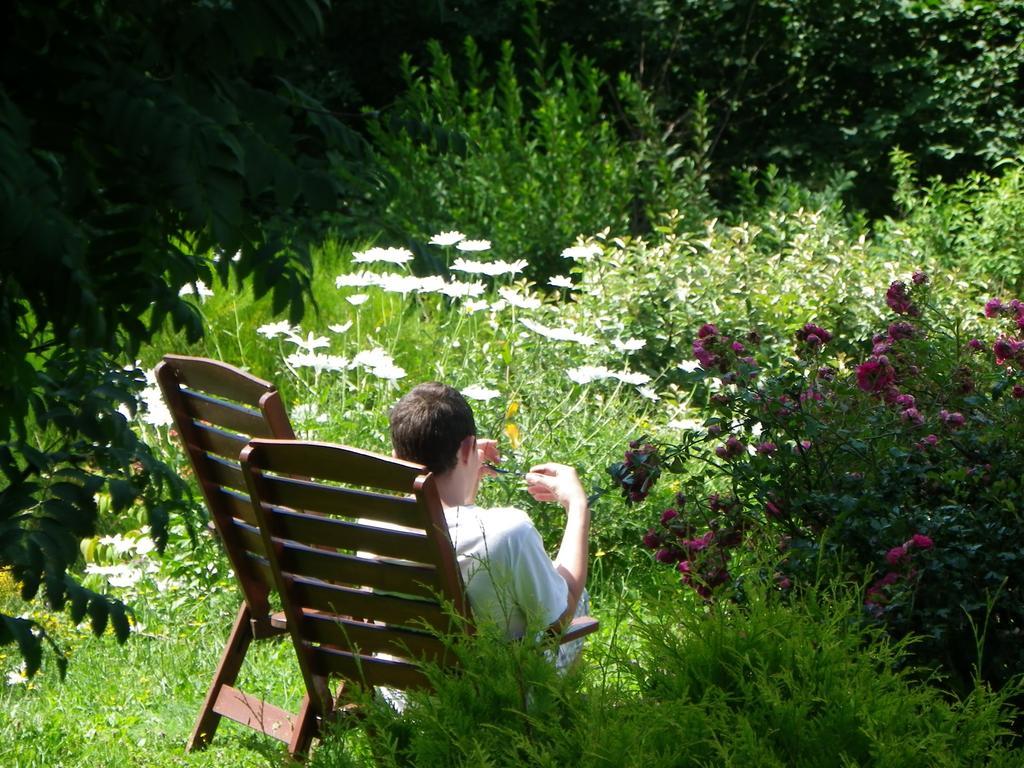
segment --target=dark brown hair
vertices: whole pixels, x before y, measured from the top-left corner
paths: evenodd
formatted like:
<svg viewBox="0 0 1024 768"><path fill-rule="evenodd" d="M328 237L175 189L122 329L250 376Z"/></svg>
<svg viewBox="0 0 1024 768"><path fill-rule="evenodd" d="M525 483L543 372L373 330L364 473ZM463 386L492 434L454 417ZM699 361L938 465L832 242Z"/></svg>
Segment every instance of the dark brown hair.
<svg viewBox="0 0 1024 768"><path fill-rule="evenodd" d="M475 422L471 406L456 389L438 382L427 382L417 386L400 399L390 412L390 431L393 448L398 458L423 464L435 474L441 474L455 467L460 444L468 436L476 436Z"/></svg>

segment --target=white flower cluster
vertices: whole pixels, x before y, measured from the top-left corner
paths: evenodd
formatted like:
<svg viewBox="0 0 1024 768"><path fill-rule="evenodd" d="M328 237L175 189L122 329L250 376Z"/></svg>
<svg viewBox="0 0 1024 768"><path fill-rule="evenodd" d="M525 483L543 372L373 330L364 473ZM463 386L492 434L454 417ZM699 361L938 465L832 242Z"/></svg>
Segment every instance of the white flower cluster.
<svg viewBox="0 0 1024 768"><path fill-rule="evenodd" d="M575 261L586 261L590 260L601 253L600 247L593 245L579 245L566 248L561 252L562 258L566 258Z"/></svg>
<svg viewBox="0 0 1024 768"><path fill-rule="evenodd" d="M590 346L596 343L595 339L591 337L568 328L557 328L545 326L541 324L526 318L521 318L520 323L535 333L549 339L559 341L566 341L578 343L585 346Z"/></svg>
<svg viewBox="0 0 1024 768"><path fill-rule="evenodd" d="M639 386L649 383L652 378L648 375L640 372L620 371L613 371L603 366L580 366L580 367L567 370L567 376L574 382L581 385L604 379L615 379L624 383Z"/></svg>
<svg viewBox="0 0 1024 768"><path fill-rule="evenodd" d="M205 302L206 298L214 296L213 291L201 280L197 280L193 283L188 283L181 287L179 291L179 296L194 295L198 296L201 302Z"/></svg>
<svg viewBox="0 0 1024 768"><path fill-rule="evenodd" d="M465 272L471 274L482 274L494 277L507 274L514 275L523 271L528 263L524 258L511 262L500 260L496 260L488 262L473 261L461 258L456 258L451 266L451 270Z"/></svg>
<svg viewBox="0 0 1024 768"><path fill-rule="evenodd" d="M406 263L414 258L412 251L404 248L399 248L389 247L387 248L376 247L363 251L353 253L353 263L385 263L402 264Z"/></svg>
<svg viewBox="0 0 1024 768"><path fill-rule="evenodd" d="M486 289L482 282L463 282L455 280L447 281L439 275L433 275L422 277L393 273L379 274L368 272L338 275L335 282L337 288L355 287L360 288L375 286L385 291L404 294L413 293L437 293L456 298L482 295ZM365 294L356 294L361 298L349 297L350 303L357 305L366 301Z"/></svg>

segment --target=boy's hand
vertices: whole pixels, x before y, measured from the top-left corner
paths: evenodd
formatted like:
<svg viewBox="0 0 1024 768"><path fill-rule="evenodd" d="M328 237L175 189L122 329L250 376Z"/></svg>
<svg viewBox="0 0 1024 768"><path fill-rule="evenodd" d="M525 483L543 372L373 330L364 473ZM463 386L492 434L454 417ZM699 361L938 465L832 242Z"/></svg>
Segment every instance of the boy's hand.
<svg viewBox="0 0 1024 768"><path fill-rule="evenodd" d="M488 463L498 464L501 460L499 448L496 440L490 439L477 439L477 451L480 462L480 477L498 475L494 470L487 466Z"/></svg>
<svg viewBox="0 0 1024 768"><path fill-rule="evenodd" d="M563 464L553 463L546 463L532 467L525 477L528 492L538 501L555 501L568 511L572 507L587 509L587 496L574 468Z"/></svg>

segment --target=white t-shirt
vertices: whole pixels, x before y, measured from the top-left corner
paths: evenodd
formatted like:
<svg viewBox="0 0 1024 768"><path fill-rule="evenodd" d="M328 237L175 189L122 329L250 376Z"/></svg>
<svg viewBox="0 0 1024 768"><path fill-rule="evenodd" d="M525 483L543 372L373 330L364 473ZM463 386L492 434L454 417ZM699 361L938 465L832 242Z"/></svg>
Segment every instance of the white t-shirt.
<svg viewBox="0 0 1024 768"><path fill-rule="evenodd" d="M518 638L523 636L528 625L540 628L552 624L565 612L568 600L568 585L547 554L540 536L529 517L522 511L512 507L483 509L474 505L465 505L445 510L446 521L465 585L475 623L492 622L504 628L508 637Z"/></svg>

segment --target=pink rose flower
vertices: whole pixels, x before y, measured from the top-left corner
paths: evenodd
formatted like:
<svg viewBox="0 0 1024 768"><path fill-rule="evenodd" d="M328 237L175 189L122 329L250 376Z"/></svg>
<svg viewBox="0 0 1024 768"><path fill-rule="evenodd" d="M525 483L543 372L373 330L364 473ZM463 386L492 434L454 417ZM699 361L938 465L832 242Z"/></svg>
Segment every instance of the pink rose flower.
<svg viewBox="0 0 1024 768"><path fill-rule="evenodd" d="M886 562L890 565L897 565L904 561L907 556L908 552L905 546L892 547L886 554L885 557Z"/></svg>
<svg viewBox="0 0 1024 768"><path fill-rule="evenodd" d="M934 543L932 539L926 535L918 533L913 535L908 543L909 545L919 549L926 550L934 547Z"/></svg>

